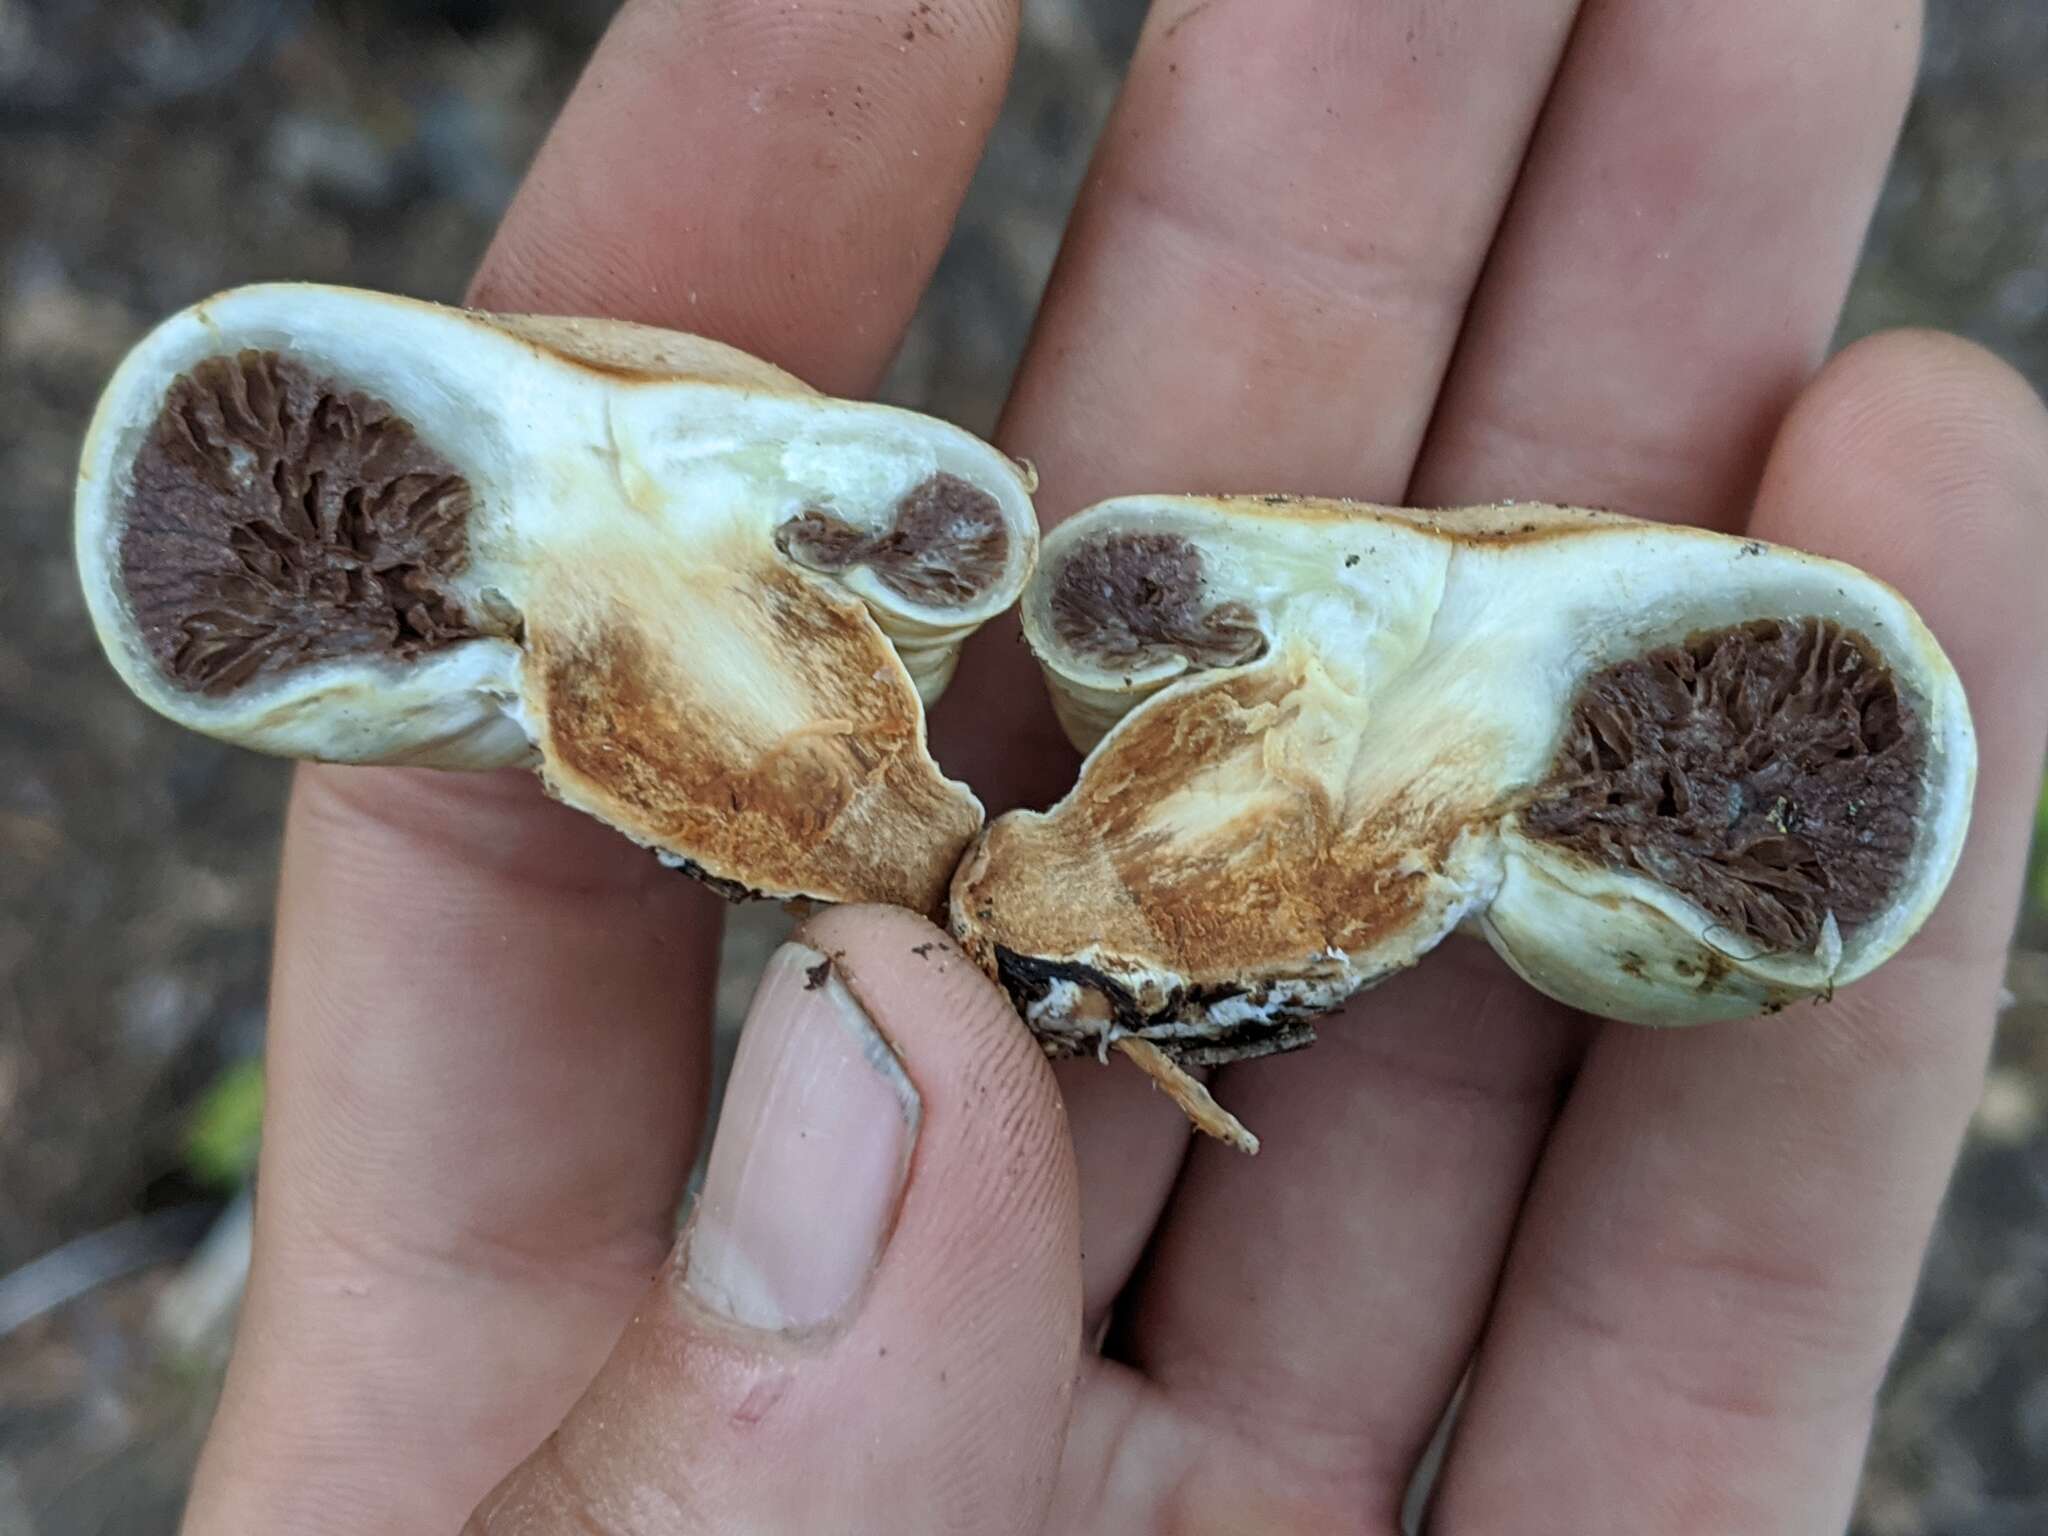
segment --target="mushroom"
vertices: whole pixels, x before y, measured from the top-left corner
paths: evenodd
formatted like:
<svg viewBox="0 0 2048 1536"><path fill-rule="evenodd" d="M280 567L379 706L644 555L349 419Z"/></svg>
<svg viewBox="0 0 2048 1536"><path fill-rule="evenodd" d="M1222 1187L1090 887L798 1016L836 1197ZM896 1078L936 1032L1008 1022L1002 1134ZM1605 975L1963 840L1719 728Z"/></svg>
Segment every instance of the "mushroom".
<svg viewBox="0 0 2048 1536"><path fill-rule="evenodd" d="M1935 906L1957 860L1968 819L1977 756L1964 690L1937 642L1898 593L1854 568L1759 542L1584 510L1522 504L1431 513L1279 497L1208 499L1147 496L1090 507L1048 536L1021 612L1067 734L1088 754L1073 790L1050 811L1009 813L983 829L952 887L954 931L1007 988L1050 1055L1123 1048L1220 1136L1255 1146L1188 1070L1309 1044L1317 1015L1410 965L1459 928L1481 935L1531 984L1567 1005L1644 1025L1677 1025L1770 1012L1861 977L1899 949Z"/></svg>
<svg viewBox="0 0 2048 1536"><path fill-rule="evenodd" d="M983 815L972 793L943 776L927 751L923 706L941 693L965 637L1015 601L1037 555L1031 474L963 431L908 411L826 398L768 364L706 340L622 322L475 313L362 291L284 283L231 290L168 319L132 349L104 391L84 447L76 501L77 559L97 635L128 687L173 722L260 751L306 759L467 769L536 766L549 791L728 893L942 908L947 880Z"/></svg>

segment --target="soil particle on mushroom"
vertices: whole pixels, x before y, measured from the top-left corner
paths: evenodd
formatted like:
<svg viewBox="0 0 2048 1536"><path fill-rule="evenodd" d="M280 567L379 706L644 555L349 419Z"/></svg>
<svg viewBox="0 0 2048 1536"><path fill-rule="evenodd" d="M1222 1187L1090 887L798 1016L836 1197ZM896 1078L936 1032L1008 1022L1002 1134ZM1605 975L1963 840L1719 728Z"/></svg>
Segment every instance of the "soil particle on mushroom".
<svg viewBox="0 0 2048 1536"><path fill-rule="evenodd" d="M1825 619L1798 621L1765 620L1703 634L1608 668L1582 684L1550 774L1521 814L1524 830L1612 867L1644 873L1697 904L1745 943L1771 953L1813 951L1830 913L1845 932L1881 913L1905 877L1925 782L1925 738L1893 675L1866 640Z"/></svg>
<svg viewBox="0 0 2048 1536"><path fill-rule="evenodd" d="M463 476L384 403L267 350L205 360L174 381L135 459L120 545L121 580L141 634L163 673L189 691L221 696L260 676L355 654L408 658L492 631L467 613L447 583L466 566L471 491Z"/></svg>

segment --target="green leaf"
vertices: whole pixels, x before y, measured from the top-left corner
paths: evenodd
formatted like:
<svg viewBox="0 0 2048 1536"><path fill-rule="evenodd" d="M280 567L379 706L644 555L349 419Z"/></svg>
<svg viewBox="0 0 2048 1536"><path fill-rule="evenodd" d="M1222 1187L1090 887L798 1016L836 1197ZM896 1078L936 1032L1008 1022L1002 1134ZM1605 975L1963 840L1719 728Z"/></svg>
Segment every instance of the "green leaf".
<svg viewBox="0 0 2048 1536"><path fill-rule="evenodd" d="M2048 778L2044 778L2042 793L2037 807L2032 854L2033 874L2030 889L2032 915L2039 920L2048 920Z"/></svg>
<svg viewBox="0 0 2048 1536"><path fill-rule="evenodd" d="M245 1181L255 1166L265 1088L261 1061L248 1059L229 1067L214 1081L193 1111L185 1131L184 1148L187 1164L194 1177L210 1185L232 1188Z"/></svg>

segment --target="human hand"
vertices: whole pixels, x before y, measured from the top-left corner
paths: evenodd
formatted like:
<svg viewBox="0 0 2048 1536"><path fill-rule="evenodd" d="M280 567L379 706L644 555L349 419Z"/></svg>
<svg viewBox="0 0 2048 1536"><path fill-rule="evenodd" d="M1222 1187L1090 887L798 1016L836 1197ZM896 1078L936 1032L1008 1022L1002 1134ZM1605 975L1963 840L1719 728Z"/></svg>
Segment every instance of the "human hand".
<svg viewBox="0 0 2048 1536"><path fill-rule="evenodd" d="M1878 1385L1980 1077L2048 713L2041 682L2048 422L2021 381L1958 341L1888 336L1819 365L1911 82L1918 12L1903 0L1351 5L1334 0L1161 0L1073 224L1000 436L1041 468L1047 520L1118 490L1285 490L1427 504L1538 497L1733 527L1855 562L1902 587L1946 644L1973 696L1983 755L1975 833L1941 912L1904 955L1828 1006L1672 1035L1587 1023L1454 946L1332 1021L1314 1051L1230 1071L1228 1102L1268 1136L1255 1162L1200 1143L1134 1073L1042 1064L998 998L935 936L893 913L834 911L805 930L834 971L807 989L813 955L779 958L756 1006L696 1230L656 1281L702 1117L718 909L704 893L518 780L308 769L293 803L281 904L255 1266L228 1391L193 1494L192 1531L452 1530L522 1458L477 1521L484 1530L1382 1531L1468 1361L1474 1370L1433 1513L1438 1530L1816 1532L1844 1523ZM1004 4L628 4L535 169L477 281L477 303L647 319L728 339L839 393L872 387L927 277L998 102L1016 21ZM937 713L941 760L980 787L1045 798L1071 770L1016 647L988 636ZM861 1015L900 1055L903 1080L859 1050Z"/></svg>

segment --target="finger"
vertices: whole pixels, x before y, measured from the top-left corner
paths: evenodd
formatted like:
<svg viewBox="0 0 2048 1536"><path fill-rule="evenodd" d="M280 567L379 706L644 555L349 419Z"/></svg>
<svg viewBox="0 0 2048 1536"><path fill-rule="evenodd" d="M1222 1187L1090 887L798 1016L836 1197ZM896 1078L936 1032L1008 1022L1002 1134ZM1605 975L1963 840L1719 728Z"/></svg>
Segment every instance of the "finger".
<svg viewBox="0 0 2048 1536"><path fill-rule="evenodd" d="M1484 9L1413 0L1363 7L1329 0L1177 0L1154 7L1072 223L1002 428L1007 442L1042 464L1044 497L1054 517L1124 490L1291 491L1388 499L1399 496L1572 17L1572 0Z"/></svg>
<svg viewBox="0 0 2048 1536"><path fill-rule="evenodd" d="M373 1528L396 1507L424 1524L451 1524L562 1412L602 1358L667 1241L698 1128L717 905L616 836L547 803L531 780L308 769L295 797L270 1046L273 1081L250 1312L193 1507L216 1525ZM474 286L474 301L499 308L628 315L738 342L829 388L854 388L879 375L936 256L999 99L1012 43L1010 7L992 0L923 6L906 40L903 7L877 0L818 7L643 0L622 11L549 139Z"/></svg>
<svg viewBox="0 0 2048 1536"><path fill-rule="evenodd" d="M694 1223L595 1382L556 1434L484 1501L468 1529L521 1533L629 1530L648 1536L735 1530L1037 1532L1053 1487L1080 1347L1080 1287L1074 1170L1052 1075L1004 999L940 933L903 912L843 908L815 920L771 961L743 1034Z"/></svg>
<svg viewBox="0 0 2048 1536"><path fill-rule="evenodd" d="M1196 1146L1135 1291L1123 1354L1178 1400L1213 1415L1243 1404L1239 1438L1261 1458L1281 1461L1299 1486L1374 1512L1392 1510L1475 1344L1528 1178L1556 1108L1583 1025L1530 999L1523 985L1476 948L1459 945L1326 1022L1311 1051L1220 1073L1216 1091L1263 1136L1257 1159Z"/></svg>
<svg viewBox="0 0 2048 1536"><path fill-rule="evenodd" d="M1007 447L1040 463L1042 513L1048 521L1118 491L1286 489L1395 499L1406 480L1458 327L1570 22L1573 0L1470 10L1417 0L1358 7L1340 0L1179 0L1154 7L1070 230L1001 432ZM1091 1315L1099 1316L1128 1276L1187 1146L1183 1124L1134 1074L1120 1067L1074 1115L1082 1165ZM1043 694L1018 647L981 646L982 679L939 714L962 737L987 736L987 701ZM976 782L997 781L1005 766L991 751ZM989 680L1005 659L1017 675Z"/></svg>
<svg viewBox="0 0 2048 1536"><path fill-rule="evenodd" d="M1695 367L1683 323L1756 304L1756 284L1777 284L1768 336L1803 368L1829 336L1849 257L1829 219L1780 220L1807 180L1861 199L1861 227L1909 79L1910 37L1884 91L1871 78L1869 37L1879 12L1742 0L1736 7L1587 4L1545 109L1409 493L1411 503L1564 496L1630 506L1636 466L1685 444L1692 501L1661 503L1662 512L1703 516L1722 486L1752 484L1761 459L1748 420L1783 410L1784 371L1755 351L1716 354L1712 372ZM1251 1164L1203 1146L1194 1153L1139 1301L1133 1353L1168 1388L1219 1409L1256 1393L1292 1414L1244 1416L1267 1452L1391 1511L1457 1384L1483 1325L1526 1184L1585 1027L1458 942L1436 953L1411 980L1373 994L1321 1030L1322 1042L1301 1063L1251 1063L1222 1073L1215 1090L1249 1125L1285 1127ZM1545 417L1534 442L1467 420L1491 401L1492 381L1525 367L1537 402L1622 366L1638 352L1626 400L1576 396L1585 413ZM1649 249L1692 247L1691 225L1770 232L1770 242L1723 248L1705 268L1613 257L1617 221ZM1826 132L1811 150L1722 173L1721 144L1746 142L1764 120L1789 138L1813 114L1860 127ZM1547 284L1599 272L1627 317L1555 310ZM1701 204L1669 197L1677 134L1687 143ZM1828 275L1812 291L1778 281L1804 261ZM1259 1255L1308 1248L1317 1261L1261 1266ZM1527 353L1489 343L1489 325L1527 345ZM1751 56L1770 61L1732 86L1731 71ZM1814 10L1834 10L1839 26L1816 27Z"/></svg>
<svg viewBox="0 0 2048 1536"><path fill-rule="evenodd" d="M566 1404L594 1369L665 1248L707 1075L697 976L714 962L715 932L693 887L648 858L617 858L614 832L566 808L533 801L526 783L499 775L457 787L426 771L358 770L305 775L290 805L280 892L254 1257L232 1368L192 1500L191 1529L380 1529L398 1508L432 1514L436 1497L470 1501L540 1432L531 1403Z"/></svg>
<svg viewBox="0 0 2048 1536"><path fill-rule="evenodd" d="M548 137L487 255L471 296L483 308L613 316L709 335L785 366L827 393L865 393L884 370L935 267L1001 101L1015 43L1015 0L837 0L829 6L770 5L753 0L647 0L626 6Z"/></svg>
<svg viewBox="0 0 2048 1536"><path fill-rule="evenodd" d="M1770 461L1752 528L1759 534L1859 562L1900 586L1950 651L1970 696L1982 747L1976 814L1961 867L1930 925L1894 962L1832 1001L1767 1020L1668 1034L1614 1027L1594 1047L1539 1172L1446 1474L1439 1510L1443 1527L1568 1531L1602 1528L1816 1532L1846 1524L1874 1401L1980 1081L2048 724L2048 695L2037 670L2048 632L2039 594L2048 572L2048 417L2017 375L1961 342L1903 334L1851 349L1822 376L1794 413Z"/></svg>
<svg viewBox="0 0 2048 1536"><path fill-rule="evenodd" d="M1706 7L1679 0L1588 0L1470 314L1411 493L1424 506L1520 498L1600 506L1648 516L1733 527L1746 513L1767 449L1792 399L1818 366L1835 326L1910 92L1918 51L1920 0L1738 0Z"/></svg>

